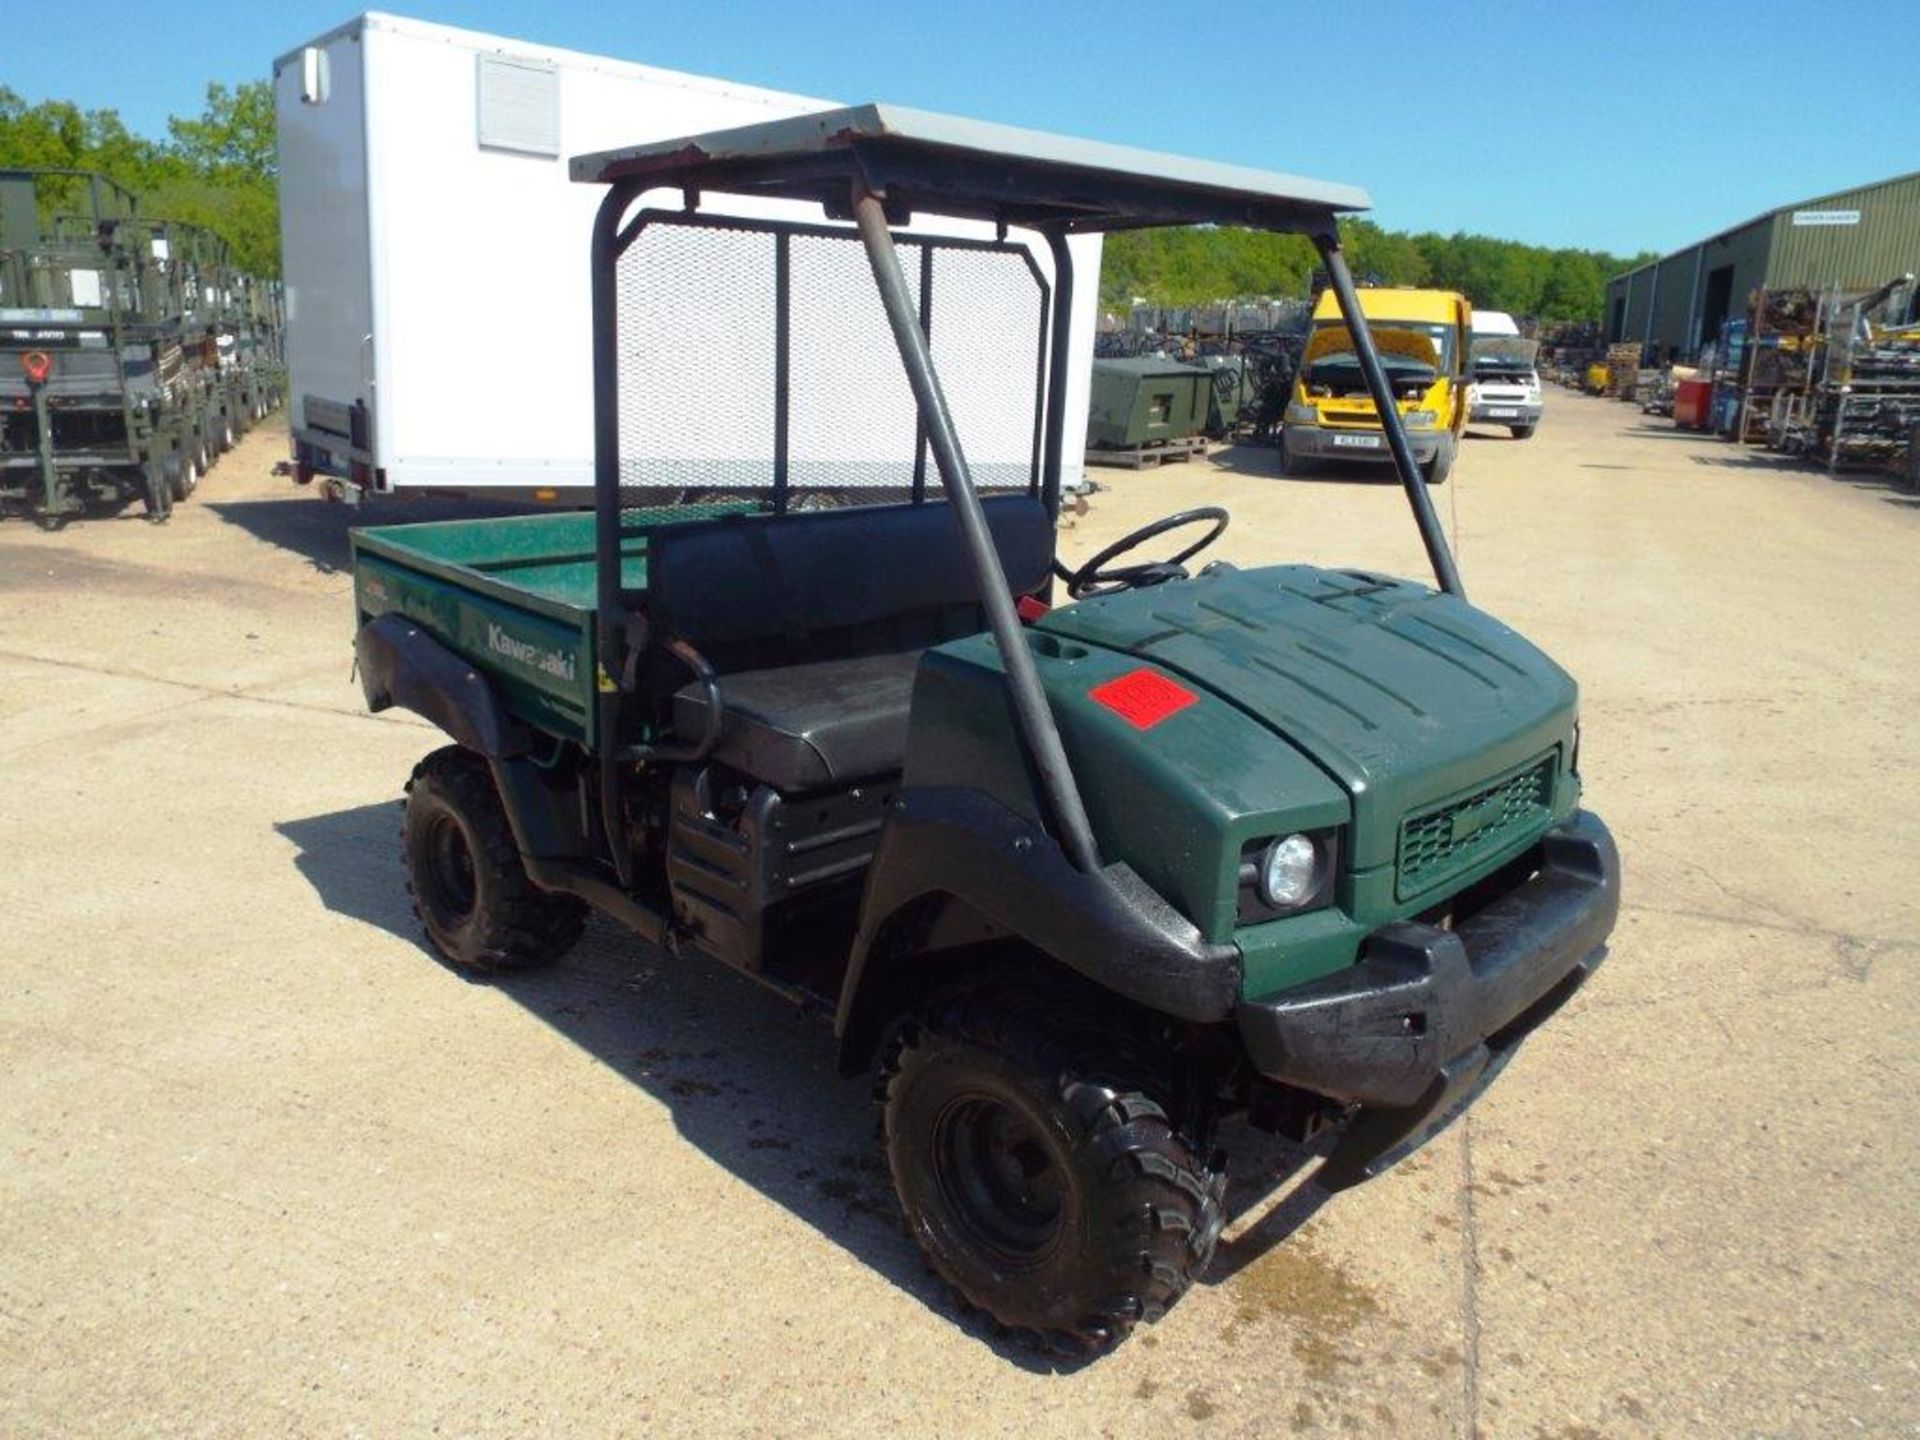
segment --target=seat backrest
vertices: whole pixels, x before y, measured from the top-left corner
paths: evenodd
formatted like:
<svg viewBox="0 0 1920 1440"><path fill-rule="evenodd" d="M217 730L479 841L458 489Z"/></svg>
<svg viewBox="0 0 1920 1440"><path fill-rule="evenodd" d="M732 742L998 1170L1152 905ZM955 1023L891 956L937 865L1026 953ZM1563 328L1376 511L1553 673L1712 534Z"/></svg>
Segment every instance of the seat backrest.
<svg viewBox="0 0 1920 1440"><path fill-rule="evenodd" d="M776 516L748 515L664 528L651 537L647 565L647 608L654 627L695 645L721 673L760 666L920 648L984 629L984 617L955 517L946 501L811 511ZM1028 593L1045 583L1054 551L1053 525L1039 500L1025 495L983 499L983 511L1014 595Z"/></svg>

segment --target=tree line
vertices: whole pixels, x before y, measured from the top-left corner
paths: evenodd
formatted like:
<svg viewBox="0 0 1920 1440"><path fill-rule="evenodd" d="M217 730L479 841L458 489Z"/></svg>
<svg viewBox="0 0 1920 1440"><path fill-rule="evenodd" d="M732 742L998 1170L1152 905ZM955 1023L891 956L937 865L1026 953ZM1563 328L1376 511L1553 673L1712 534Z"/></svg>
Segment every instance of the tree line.
<svg viewBox="0 0 1920 1440"><path fill-rule="evenodd" d="M169 118L164 140L134 135L112 109L84 110L62 99L29 103L12 90L0 86L0 167L51 167L98 170L139 195L143 213L202 224L225 237L242 267L272 276L280 273L275 125L271 85L260 80L233 87L211 83L199 116ZM1365 219L1347 219L1340 226L1354 273L1385 284L1430 286L1463 292L1478 306L1553 321L1600 320L1607 279L1653 256L1618 257L1594 250L1541 247L1479 235L1393 232ZM1103 307L1124 311L1136 297L1158 305L1194 305L1223 300L1307 294L1317 259L1306 239L1223 227L1124 232L1107 237L1100 290Z"/></svg>
<svg viewBox="0 0 1920 1440"><path fill-rule="evenodd" d="M1344 219L1340 233L1353 272L1380 284L1425 286L1462 292L1478 307L1554 321L1592 321L1601 318L1607 279L1654 257L1649 253L1627 258L1576 248L1553 249L1479 235L1393 232L1365 219ZM1102 307L1123 312L1136 299L1163 306L1201 305L1214 301L1307 295L1317 256L1305 237L1212 227L1121 232L1106 239L1100 291Z"/></svg>
<svg viewBox="0 0 1920 1440"><path fill-rule="evenodd" d="M208 85L204 110L197 116L169 118L166 139L155 140L132 133L113 109L82 110L70 102L54 99L31 104L13 90L0 85L0 168L59 168L99 171L137 195L142 215L197 223L224 237L241 267L259 275L280 274L277 186L277 158L272 91L268 82L258 80L230 89L218 82Z"/></svg>

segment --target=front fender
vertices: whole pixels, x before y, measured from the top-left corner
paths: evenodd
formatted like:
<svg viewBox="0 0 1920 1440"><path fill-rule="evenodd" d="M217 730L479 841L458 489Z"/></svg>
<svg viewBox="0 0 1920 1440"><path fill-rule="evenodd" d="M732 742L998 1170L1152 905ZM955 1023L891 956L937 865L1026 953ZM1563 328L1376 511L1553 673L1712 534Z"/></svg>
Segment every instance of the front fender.
<svg viewBox="0 0 1920 1440"><path fill-rule="evenodd" d="M927 900L958 901L998 932L1016 936L1106 989L1155 1011L1198 1024L1224 1020L1233 1012L1241 988L1241 958L1237 946L1207 943L1200 931L1123 863L1090 874L1076 869L1051 837L1016 812L978 791L951 788L905 790L888 817L869 873L857 932L839 1003L835 1029L844 1044L854 1046L886 1020L863 1013L863 981L878 962L921 947L914 927L893 925L894 918L925 911Z"/></svg>
<svg viewBox="0 0 1920 1440"><path fill-rule="evenodd" d="M394 706L409 709L437 725L459 744L493 760L525 754L532 738L527 727L505 709L486 677L425 630L400 615L388 613L365 623L354 638L357 667L368 708L376 713Z"/></svg>

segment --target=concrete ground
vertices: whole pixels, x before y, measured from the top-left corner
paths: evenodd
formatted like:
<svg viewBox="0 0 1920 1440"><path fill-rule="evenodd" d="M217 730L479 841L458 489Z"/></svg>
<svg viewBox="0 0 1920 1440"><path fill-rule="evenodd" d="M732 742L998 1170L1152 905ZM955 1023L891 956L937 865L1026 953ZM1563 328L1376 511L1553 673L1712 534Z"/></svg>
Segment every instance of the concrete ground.
<svg viewBox="0 0 1920 1440"><path fill-rule="evenodd" d="M1920 507L1874 480L1831 478L1675 430L1622 405L1558 393L1535 440L1474 439L1438 501L1475 600L1540 642L1583 682L1588 797L1620 836L1629 892L1611 961L1470 1115L1409 1164L1328 1204L1279 1182L1301 1157L1245 1136L1235 1159L1236 1226L1211 1275L1169 1318L1095 1365L1053 1371L957 1316L891 1218L863 1086L834 1079L827 1035L740 979L647 951L605 923L556 971L472 984L424 952L407 909L395 845L400 783L439 736L406 715L365 716L351 679L344 511L267 473L284 442L270 429L248 438L162 530L125 517L48 534L0 523L0 1435L738 1434L1812 1436L1920 1434L1920 1129L1910 1095L1920 1078L1920 785L1908 729L1920 708ZM1423 570L1399 492L1370 474L1278 480L1271 452L1246 448L1160 472L1113 473L1064 540L1071 558L1140 521L1202 501L1232 508L1222 555Z"/></svg>

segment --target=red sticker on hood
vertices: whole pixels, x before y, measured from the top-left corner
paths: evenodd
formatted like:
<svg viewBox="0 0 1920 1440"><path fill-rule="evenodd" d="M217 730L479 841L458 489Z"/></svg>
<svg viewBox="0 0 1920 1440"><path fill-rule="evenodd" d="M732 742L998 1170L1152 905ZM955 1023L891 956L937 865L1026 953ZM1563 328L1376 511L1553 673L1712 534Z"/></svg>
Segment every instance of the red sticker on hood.
<svg viewBox="0 0 1920 1440"><path fill-rule="evenodd" d="M1088 692L1090 698L1121 716L1137 729L1148 729L1196 702L1197 696L1180 685L1156 672L1142 668L1099 685Z"/></svg>

